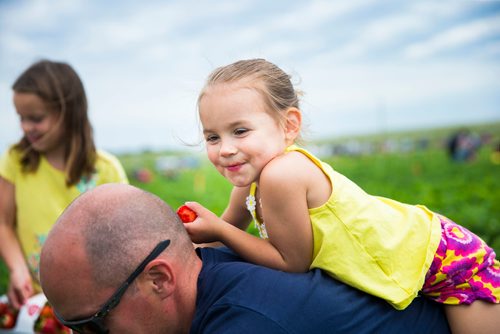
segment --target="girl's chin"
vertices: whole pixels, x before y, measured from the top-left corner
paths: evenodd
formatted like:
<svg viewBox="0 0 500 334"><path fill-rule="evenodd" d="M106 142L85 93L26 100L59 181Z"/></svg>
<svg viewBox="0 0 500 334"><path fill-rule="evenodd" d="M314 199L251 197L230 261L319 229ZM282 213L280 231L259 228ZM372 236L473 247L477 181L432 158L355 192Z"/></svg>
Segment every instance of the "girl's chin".
<svg viewBox="0 0 500 334"><path fill-rule="evenodd" d="M24 138L24 139L28 141L32 146L37 144L38 143L42 140L42 137L29 136L25 135Z"/></svg>
<svg viewBox="0 0 500 334"><path fill-rule="evenodd" d="M48 150L47 149L42 143L38 142L33 142L35 143L31 143L31 147L36 151L40 153L44 153Z"/></svg>
<svg viewBox="0 0 500 334"><path fill-rule="evenodd" d="M250 181L244 180L246 181L240 180L229 180L232 185L236 187L246 187L251 185L253 183Z"/></svg>

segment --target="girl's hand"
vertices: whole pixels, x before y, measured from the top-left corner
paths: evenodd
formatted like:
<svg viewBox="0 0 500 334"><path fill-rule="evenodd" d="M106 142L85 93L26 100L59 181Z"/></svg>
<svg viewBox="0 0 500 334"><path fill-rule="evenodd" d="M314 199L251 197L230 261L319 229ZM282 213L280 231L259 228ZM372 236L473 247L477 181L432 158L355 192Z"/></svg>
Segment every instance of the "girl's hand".
<svg viewBox="0 0 500 334"><path fill-rule="evenodd" d="M186 202L185 205L196 213L197 217L194 221L184 224L185 227L193 243L208 243L218 241L220 241L220 235L221 231L227 223L222 220L216 215L197 202Z"/></svg>
<svg viewBox="0 0 500 334"><path fill-rule="evenodd" d="M32 296L34 292L32 282L32 280L27 267L23 266L25 268L19 268L13 271L11 271L9 285L7 291L7 295L9 302L15 309L19 309L23 305L25 304L28 298Z"/></svg>

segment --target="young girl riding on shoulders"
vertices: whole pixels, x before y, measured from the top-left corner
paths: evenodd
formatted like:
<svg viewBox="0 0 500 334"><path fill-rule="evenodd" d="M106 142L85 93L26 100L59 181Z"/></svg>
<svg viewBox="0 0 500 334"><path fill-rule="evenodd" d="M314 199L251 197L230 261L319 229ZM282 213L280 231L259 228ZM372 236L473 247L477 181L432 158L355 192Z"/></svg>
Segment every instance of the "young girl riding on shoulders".
<svg viewBox="0 0 500 334"><path fill-rule="evenodd" d="M347 284L384 299L397 309L404 309L420 294L444 304L449 323L454 333L478 332L485 333L497 331L500 326L500 265L492 248L488 247L479 237L445 217L419 205L409 205L385 198L370 195L344 176L306 150L295 145L299 137L302 122L298 96L290 80L290 76L273 64L263 59L239 61L217 69L210 75L198 99L199 115L202 124L208 158L220 173L234 185L228 206L220 218L196 202L185 203L199 215L193 223L184 224L194 243L221 241L249 262L289 272L304 272L312 268L319 268ZM261 238L254 237L244 231L253 219L258 225Z"/></svg>

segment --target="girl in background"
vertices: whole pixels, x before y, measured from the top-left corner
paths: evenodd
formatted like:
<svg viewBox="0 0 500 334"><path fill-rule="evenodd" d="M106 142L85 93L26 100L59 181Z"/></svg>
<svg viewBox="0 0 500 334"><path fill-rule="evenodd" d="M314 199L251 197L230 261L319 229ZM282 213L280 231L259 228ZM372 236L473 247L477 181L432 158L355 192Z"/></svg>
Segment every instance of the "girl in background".
<svg viewBox="0 0 500 334"><path fill-rule="evenodd" d="M404 204L390 199L369 195L348 179L304 149L295 145L299 137L302 122L298 96L287 74L273 64L261 59L241 61L216 69L209 77L198 99L199 115L202 124L208 158L221 174L234 185L228 206L220 218L199 204L192 202L185 203L199 215L195 222L184 224L194 243L200 243L220 241L250 262L289 272L303 272L313 268L319 268L345 283L386 300L397 309L405 309L419 293L444 304L450 325L454 333L486 333L498 331L500 327L500 267L493 250L478 237L445 217L431 211L424 206ZM251 220L255 221L260 231L261 239L244 232Z"/></svg>
<svg viewBox="0 0 500 334"><path fill-rule="evenodd" d="M65 63L43 60L32 64L13 84L14 95L13 99L23 133L21 140L6 151L0 158L0 254L9 271L9 282L7 294L10 302L15 308L19 308L32 294L40 292L38 281L38 264L41 248L49 231L60 214L72 200L85 191L101 184L114 182L128 183L126 175L120 163L114 156L96 149L87 112L87 99L83 85L79 77L72 67Z"/></svg>

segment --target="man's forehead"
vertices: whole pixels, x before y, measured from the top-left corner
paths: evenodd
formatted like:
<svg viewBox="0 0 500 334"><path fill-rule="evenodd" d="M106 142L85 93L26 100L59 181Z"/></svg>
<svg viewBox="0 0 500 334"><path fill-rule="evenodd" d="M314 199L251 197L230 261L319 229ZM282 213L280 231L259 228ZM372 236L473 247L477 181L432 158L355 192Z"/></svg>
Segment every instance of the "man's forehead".
<svg viewBox="0 0 500 334"><path fill-rule="evenodd" d="M59 289L52 291L46 291L47 297L51 304L60 316L67 320L74 320L88 317L96 312L101 306L108 296L100 289L87 280L75 280L75 281L60 285Z"/></svg>
<svg viewBox="0 0 500 334"><path fill-rule="evenodd" d="M66 312L70 313L75 304L79 304L77 310L84 306L93 307L93 300L98 289L93 284L91 277L91 268L89 264L86 260L85 253L82 243L78 242L78 238L73 238L69 236L65 239L63 234L56 233L44 246L40 263L40 279L43 291L47 295L48 299L61 316L65 316Z"/></svg>

